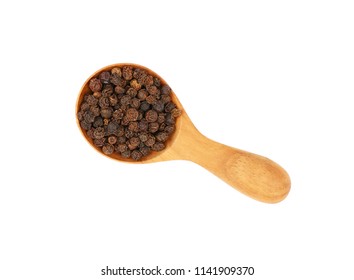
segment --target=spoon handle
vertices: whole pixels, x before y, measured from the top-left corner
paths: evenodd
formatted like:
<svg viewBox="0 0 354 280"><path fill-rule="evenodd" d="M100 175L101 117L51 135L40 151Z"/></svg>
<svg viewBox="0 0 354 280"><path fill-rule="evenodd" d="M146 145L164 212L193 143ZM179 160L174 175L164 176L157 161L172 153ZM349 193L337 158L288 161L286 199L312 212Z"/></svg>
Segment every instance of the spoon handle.
<svg viewBox="0 0 354 280"><path fill-rule="evenodd" d="M181 147L179 157L196 163L208 170L242 193L259 201L270 203L275 203L284 199L290 191L290 179L286 171L276 163L267 158L228 146L214 141L206 137L195 129L190 129L183 138L185 141L178 147ZM182 151L189 151L187 153Z"/></svg>

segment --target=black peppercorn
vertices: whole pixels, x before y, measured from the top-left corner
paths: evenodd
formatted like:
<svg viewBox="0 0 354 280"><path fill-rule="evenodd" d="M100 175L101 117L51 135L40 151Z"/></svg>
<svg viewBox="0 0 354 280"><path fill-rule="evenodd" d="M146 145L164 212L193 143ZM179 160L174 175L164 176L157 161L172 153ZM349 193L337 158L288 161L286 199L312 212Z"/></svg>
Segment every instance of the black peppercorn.
<svg viewBox="0 0 354 280"><path fill-rule="evenodd" d="M145 101L143 101L140 106L140 110L142 110L144 112L149 110L150 108L150 104Z"/></svg>
<svg viewBox="0 0 354 280"><path fill-rule="evenodd" d="M167 85L163 85L161 89L161 93L167 95L169 95L171 92L171 88Z"/></svg>
<svg viewBox="0 0 354 280"><path fill-rule="evenodd" d="M102 96L107 97L111 95L114 91L113 86L111 84L107 84L105 85L104 86L102 92Z"/></svg>
<svg viewBox="0 0 354 280"><path fill-rule="evenodd" d="M90 111L89 110L85 112L83 116L84 120L89 123L93 123L95 119L95 115Z"/></svg>
<svg viewBox="0 0 354 280"><path fill-rule="evenodd" d="M137 94L137 90L135 88L129 87L126 92L126 94L132 98L136 96Z"/></svg>
<svg viewBox="0 0 354 280"><path fill-rule="evenodd" d="M109 155L113 153L114 151L114 146L110 144L105 144L102 148L103 153L107 155Z"/></svg>
<svg viewBox="0 0 354 280"><path fill-rule="evenodd" d="M158 113L154 110L150 110L145 113L145 117L148 122L155 122L158 118Z"/></svg>
<svg viewBox="0 0 354 280"><path fill-rule="evenodd" d="M109 144L114 145L117 141L117 137L113 135L112 135L108 137L108 142Z"/></svg>
<svg viewBox="0 0 354 280"><path fill-rule="evenodd" d="M86 102L90 105L93 106L91 105L96 105L98 103L98 99L96 98L92 95L88 95L87 98Z"/></svg>
<svg viewBox="0 0 354 280"><path fill-rule="evenodd" d="M122 70L122 75L125 80L127 80L127 81L132 79L133 77L133 68L130 66L124 66Z"/></svg>
<svg viewBox="0 0 354 280"><path fill-rule="evenodd" d="M110 105L109 98L107 97L102 96L101 98L100 96L99 102L99 106L102 108L108 108Z"/></svg>
<svg viewBox="0 0 354 280"><path fill-rule="evenodd" d="M97 117L98 116L100 115L100 108L96 105L91 105L89 110L93 113L93 115Z"/></svg>
<svg viewBox="0 0 354 280"><path fill-rule="evenodd" d="M102 71L88 82L89 91L84 95L77 114L77 118L83 131L87 134L87 137L92 139L94 145L102 150L105 155L117 154L124 158L130 158L133 160L140 160L154 152L158 152L164 149L169 138L175 130L175 121L181 115L181 111L177 107L171 98L171 88L162 82L159 78L152 75L144 69L130 65L126 65L122 67L114 67L108 71Z"/></svg>
<svg viewBox="0 0 354 280"><path fill-rule="evenodd" d="M103 127L98 127L94 130L93 135L95 139L100 139L104 137L105 135L105 131Z"/></svg>
<svg viewBox="0 0 354 280"><path fill-rule="evenodd" d="M150 154L151 152L151 148L147 146L145 146L145 145L138 150L141 152L142 156L146 156Z"/></svg>
<svg viewBox="0 0 354 280"><path fill-rule="evenodd" d="M115 67L111 70L111 74L113 75L117 75L119 77L123 76L122 75L122 73L121 68L117 67Z"/></svg>
<svg viewBox="0 0 354 280"><path fill-rule="evenodd" d="M101 111L101 115L103 118L107 118L107 119L111 118L113 111L114 110L110 107L106 108L103 108Z"/></svg>
<svg viewBox="0 0 354 280"><path fill-rule="evenodd" d="M106 138L103 138L99 139L94 139L93 142L95 146L100 147L101 147L105 144Z"/></svg>
<svg viewBox="0 0 354 280"><path fill-rule="evenodd" d="M149 122L148 130L149 132L154 133L158 131L159 129L159 124L156 122L151 122L150 124Z"/></svg>
<svg viewBox="0 0 354 280"><path fill-rule="evenodd" d="M101 91L102 87L102 84L100 80L96 78L94 78L90 80L89 84L89 88L90 88L92 92L96 92Z"/></svg>
<svg viewBox="0 0 354 280"><path fill-rule="evenodd" d="M94 127L96 128L102 126L103 126L103 118L99 116L97 116L94 121L93 124Z"/></svg>
<svg viewBox="0 0 354 280"><path fill-rule="evenodd" d="M120 153L124 152L128 150L128 146L125 144L122 143L117 145L116 146L115 150Z"/></svg>
<svg viewBox="0 0 354 280"><path fill-rule="evenodd" d="M139 150L134 150L133 152L132 150L131 157L132 159L137 161L141 159L143 155L142 154Z"/></svg>
<svg viewBox="0 0 354 280"><path fill-rule="evenodd" d="M157 142L152 146L152 150L156 151L160 151L164 149L165 147L165 145L161 142Z"/></svg>
<svg viewBox="0 0 354 280"><path fill-rule="evenodd" d="M99 78L100 79L102 83L107 84L109 83L111 75L108 71L104 71L100 73Z"/></svg>

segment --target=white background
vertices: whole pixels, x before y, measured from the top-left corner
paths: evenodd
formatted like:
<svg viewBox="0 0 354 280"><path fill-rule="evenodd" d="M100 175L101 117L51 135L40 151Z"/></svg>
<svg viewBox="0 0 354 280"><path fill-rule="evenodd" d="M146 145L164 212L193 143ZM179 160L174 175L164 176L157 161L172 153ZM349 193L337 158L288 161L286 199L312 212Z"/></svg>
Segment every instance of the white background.
<svg viewBox="0 0 354 280"><path fill-rule="evenodd" d="M57 1L3 1L0 5L0 82L1 113L0 138L1 183L0 196L0 279L108 279L100 274L100 268L125 266L129 268L152 267L193 269L197 266L254 266L256 275L239 279L353 279L354 147L353 119L354 67L354 11L352 1ZM101 67L117 62L132 62L146 66L163 76L176 93L190 117L201 132L214 140L268 157L282 165L292 177L292 191L283 202L273 205L261 203L244 196L202 168L189 162L179 161L147 165L133 165L112 161L100 155L89 146L80 134L75 121L75 104L78 92L88 76ZM234 279L239 277L194 276L190 274L183 277L159 277L163 279ZM112 277L119 279L156 279L147 277Z"/></svg>

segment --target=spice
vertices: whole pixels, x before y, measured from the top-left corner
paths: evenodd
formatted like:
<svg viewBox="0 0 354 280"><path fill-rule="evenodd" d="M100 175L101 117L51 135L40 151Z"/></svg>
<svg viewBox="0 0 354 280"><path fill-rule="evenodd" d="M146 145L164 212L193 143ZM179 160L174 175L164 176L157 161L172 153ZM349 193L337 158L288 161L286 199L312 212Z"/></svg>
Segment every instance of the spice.
<svg viewBox="0 0 354 280"><path fill-rule="evenodd" d="M135 66L126 65L122 67L115 67L108 71L103 71L89 81L88 85L89 89L84 96L79 108L77 115L81 127L88 137L92 139L92 143L99 148L100 148L105 155L117 154L124 158L130 158L136 161L143 159L152 153L162 151L166 146L166 144L175 130L175 123L181 112L171 98L171 88L162 82L159 78L152 75L145 70Z"/></svg>
<svg viewBox="0 0 354 280"><path fill-rule="evenodd" d="M102 84L100 80L96 78L94 78L90 80L89 84L89 88L90 88L92 92L97 92L101 91L102 87Z"/></svg>

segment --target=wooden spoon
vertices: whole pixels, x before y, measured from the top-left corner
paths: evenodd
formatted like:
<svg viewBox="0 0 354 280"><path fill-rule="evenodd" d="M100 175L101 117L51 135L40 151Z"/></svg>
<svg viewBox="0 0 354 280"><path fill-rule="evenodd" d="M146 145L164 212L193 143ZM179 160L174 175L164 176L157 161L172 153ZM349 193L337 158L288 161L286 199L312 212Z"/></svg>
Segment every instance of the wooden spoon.
<svg viewBox="0 0 354 280"><path fill-rule="evenodd" d="M180 102L172 90L171 97L178 108L182 110L181 116L177 118L176 125L176 129L172 136L166 143L166 148L162 151L153 153L139 161L124 158L117 154L105 155L99 148L94 145L92 140L81 127L77 119L79 128L88 142L100 153L116 160L133 163L151 163L172 160L188 160L198 164L208 170L221 179L242 193L250 197L263 202L274 203L281 201L286 197L290 190L290 178L284 169L274 162L267 158L231 147L214 141L206 137L199 132L193 124ZM76 106L76 114L78 113L84 94L90 91L88 84L93 77L97 77L100 72L105 71L109 71L113 68L128 65L138 68L144 69L153 76L160 78L162 84L167 84L161 77L149 69L140 65L128 63L121 63L104 67L89 77L82 87L79 94Z"/></svg>

